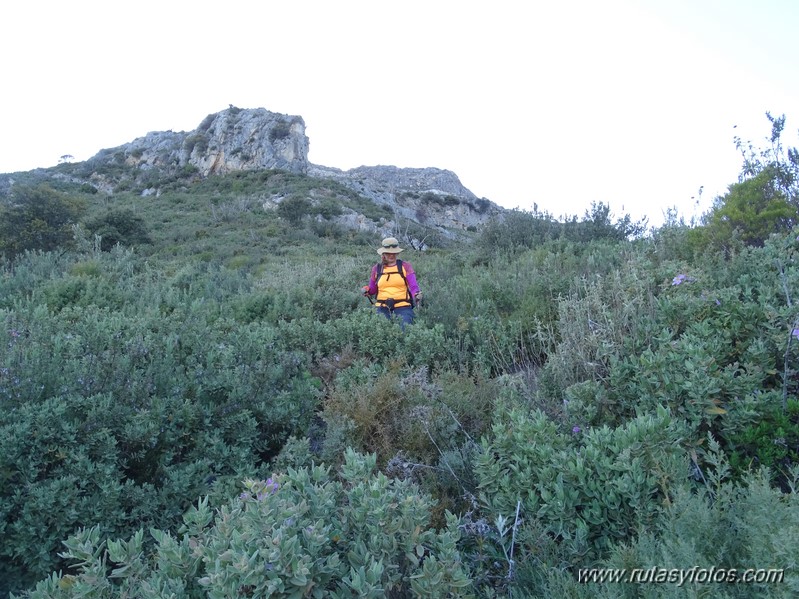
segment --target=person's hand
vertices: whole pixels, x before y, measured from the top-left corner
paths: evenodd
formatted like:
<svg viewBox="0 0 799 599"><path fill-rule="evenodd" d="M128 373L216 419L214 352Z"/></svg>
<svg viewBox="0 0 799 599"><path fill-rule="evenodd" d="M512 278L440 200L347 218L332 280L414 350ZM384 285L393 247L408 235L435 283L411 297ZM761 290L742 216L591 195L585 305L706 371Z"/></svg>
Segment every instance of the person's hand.
<svg viewBox="0 0 799 599"><path fill-rule="evenodd" d="M369 296L369 287L367 286L363 286L361 290L362 290L362 295L367 296Z"/></svg>
<svg viewBox="0 0 799 599"><path fill-rule="evenodd" d="M417 292L414 297L417 302L422 302L420 301L424 298L423 297L421 292Z"/></svg>

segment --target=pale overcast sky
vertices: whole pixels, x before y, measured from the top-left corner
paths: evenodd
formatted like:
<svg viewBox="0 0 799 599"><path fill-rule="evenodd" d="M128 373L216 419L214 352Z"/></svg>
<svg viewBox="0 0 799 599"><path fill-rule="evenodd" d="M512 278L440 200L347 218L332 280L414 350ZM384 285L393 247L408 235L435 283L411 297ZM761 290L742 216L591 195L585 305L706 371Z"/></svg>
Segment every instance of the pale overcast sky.
<svg viewBox="0 0 799 599"><path fill-rule="evenodd" d="M443 168L453 171L472 192L509 208L538 208L556 215L583 215L593 201L610 204L616 215L649 216L651 225L662 221L664 209L675 206L686 218L704 211L737 177L741 161L732 141L735 134L763 146L771 130L764 113L787 116L786 138L795 146L799 120L799 3L794 0L588 0L561 1L379 0L137 1L33 0L9 3L2 11L3 91L0 95L0 173L55 165L64 153L85 161L103 148L119 146L152 131L192 131L206 116L232 105L303 116L310 141L309 159L316 164L346 169L364 165Z"/></svg>

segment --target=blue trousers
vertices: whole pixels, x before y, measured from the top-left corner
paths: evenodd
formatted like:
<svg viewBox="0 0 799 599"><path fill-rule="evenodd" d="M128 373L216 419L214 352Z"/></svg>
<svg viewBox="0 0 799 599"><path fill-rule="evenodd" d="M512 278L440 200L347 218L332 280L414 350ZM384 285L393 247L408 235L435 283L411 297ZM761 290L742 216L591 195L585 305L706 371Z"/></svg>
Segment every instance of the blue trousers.
<svg viewBox="0 0 799 599"><path fill-rule="evenodd" d="M406 325L409 325L413 323L414 315L414 308L408 306L391 309L380 305L377 309L377 313L385 316L387 318L391 320L392 316L400 318L400 327L404 330Z"/></svg>

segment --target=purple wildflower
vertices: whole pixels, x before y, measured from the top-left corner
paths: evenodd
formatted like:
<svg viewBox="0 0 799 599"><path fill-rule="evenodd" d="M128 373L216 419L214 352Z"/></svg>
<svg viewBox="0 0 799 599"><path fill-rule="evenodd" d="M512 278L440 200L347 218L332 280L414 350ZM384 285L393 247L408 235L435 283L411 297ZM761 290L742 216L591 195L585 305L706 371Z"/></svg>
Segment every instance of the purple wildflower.
<svg viewBox="0 0 799 599"><path fill-rule="evenodd" d="M574 434L578 434L582 431L581 427L578 426L574 426L572 430L573 435Z"/></svg>
<svg viewBox="0 0 799 599"><path fill-rule="evenodd" d="M241 500L254 500L259 502L263 501L273 494L276 493L279 487L279 483L271 478L265 480L247 480L243 482L248 490L244 492L239 496Z"/></svg>
<svg viewBox="0 0 799 599"><path fill-rule="evenodd" d="M795 328L791 331L791 335L796 338L799 339L799 328Z"/></svg>
<svg viewBox="0 0 799 599"><path fill-rule="evenodd" d="M262 483L257 493L256 498L258 501L262 501L272 494L276 493L279 487L279 483L275 481L270 477L266 481Z"/></svg>
<svg viewBox="0 0 799 599"><path fill-rule="evenodd" d="M671 285L674 286L680 285L682 283L690 283L695 281L695 278L682 273L675 276L672 281Z"/></svg>

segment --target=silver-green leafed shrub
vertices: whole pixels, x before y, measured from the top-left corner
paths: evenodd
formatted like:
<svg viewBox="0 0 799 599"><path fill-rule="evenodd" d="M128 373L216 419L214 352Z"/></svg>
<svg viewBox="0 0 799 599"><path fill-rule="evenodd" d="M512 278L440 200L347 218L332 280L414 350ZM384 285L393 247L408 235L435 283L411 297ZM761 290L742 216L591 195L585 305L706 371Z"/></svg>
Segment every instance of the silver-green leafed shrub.
<svg viewBox="0 0 799 599"><path fill-rule="evenodd" d="M0 310L0 537L0 595L25 588L46 574L64 566L57 554L60 542L78 528L99 525L105 536L127 537L139 528L171 530L198 496L208 495L213 505L224 500L244 476L258 476L263 465L278 453L288 436L306 431L319 395L302 353L282 351L273 326L259 322L239 324L217 314L209 302L180 302L166 315L156 301L119 310L96 306L66 305L57 310L22 299L16 308ZM114 256L97 258L100 265ZM152 291L143 283L142 296Z"/></svg>
<svg viewBox="0 0 799 599"><path fill-rule="evenodd" d="M32 599L80 597L206 597L214 599L237 597L318 597L333 598L401 596L426 597L474 597L470 580L466 575L456 546L459 540L458 518L448 513L446 527L439 532L428 526L432 501L409 482L391 480L375 470L376 457L349 451L337 479L321 466L292 469L264 480L245 480L243 493L213 514L204 500L186 514L179 538L162 531L150 531L156 542L153 552L146 551L141 530L125 541L102 541L98 529L85 529L65 543L65 556L76 564L71 574L53 574L21 597Z"/></svg>
<svg viewBox="0 0 799 599"><path fill-rule="evenodd" d="M603 276L596 274L576 279L568 295L564 295L558 302L558 339L554 350L547 361L546 368L562 389L587 380L606 380L613 360L622 353L625 342L632 338L647 338L649 334L647 325L653 316L655 285L647 269L651 267L632 255L621 268Z"/></svg>
<svg viewBox="0 0 799 599"><path fill-rule="evenodd" d="M616 543L634 538L638 529L653 524L668 501L671 488L677 481L685 479L688 471L681 442L684 432L682 422L672 419L665 409L636 418L617 428L584 429L577 425L569 432L564 432L540 410L529 413L516 409L496 421L490 434L483 439L481 454L475 458L476 475L479 481L481 512L484 520L495 523L499 517L519 524L514 536L517 547L516 567L530 572L546 566L570 568L588 565L602 558ZM479 539L465 539L479 548L485 542ZM541 546L552 541L547 555L542 555ZM475 563L481 562L479 549Z"/></svg>
<svg viewBox="0 0 799 599"><path fill-rule="evenodd" d="M696 488L686 483L674 487L672 499L658 524L645 530L637 539L618 545L600 566L633 575L634 570L643 582L579 582L573 572L551 573L548 580L550 596L593 598L688 599L698 597L710 597L726 599L746 599L754 597L785 599L799 596L799 569L796 564L799 553L799 471L793 469L789 493L783 493L769 483L770 474L764 469L749 473L741 483L727 480L730 471L719 445L711 439L705 461L714 466L704 470L705 484ZM729 576L754 578L746 582L729 583ZM674 577L671 582L651 582L658 577ZM685 577L681 584L677 576Z"/></svg>

